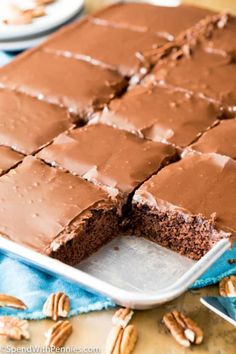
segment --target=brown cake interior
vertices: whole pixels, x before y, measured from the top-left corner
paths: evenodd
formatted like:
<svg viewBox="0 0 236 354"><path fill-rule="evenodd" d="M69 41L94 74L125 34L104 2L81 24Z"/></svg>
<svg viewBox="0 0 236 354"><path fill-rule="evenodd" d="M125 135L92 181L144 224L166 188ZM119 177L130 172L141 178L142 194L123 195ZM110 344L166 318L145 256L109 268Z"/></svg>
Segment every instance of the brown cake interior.
<svg viewBox="0 0 236 354"><path fill-rule="evenodd" d="M229 238L231 234L216 229L214 219L207 219L200 215L194 216L189 215L176 211L159 211L146 205L136 204L132 207L131 219L130 217L132 227L128 230L137 236L143 236L152 241L188 257L192 259L197 260L204 256L221 238Z"/></svg>

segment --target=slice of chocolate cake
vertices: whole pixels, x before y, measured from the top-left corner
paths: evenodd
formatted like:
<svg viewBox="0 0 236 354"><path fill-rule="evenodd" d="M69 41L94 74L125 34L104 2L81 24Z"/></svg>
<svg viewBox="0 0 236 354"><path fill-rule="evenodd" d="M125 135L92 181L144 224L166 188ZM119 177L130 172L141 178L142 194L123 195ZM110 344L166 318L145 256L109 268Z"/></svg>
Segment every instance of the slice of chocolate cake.
<svg viewBox="0 0 236 354"><path fill-rule="evenodd" d="M0 70L0 87L10 88L38 98L41 100L64 107L76 115L85 120L95 111L101 108L125 88L127 84L126 80L122 76L116 72L111 70L105 69L87 62L46 53L39 49L35 49L22 55Z"/></svg>
<svg viewBox="0 0 236 354"><path fill-rule="evenodd" d="M49 166L31 156L24 158L22 163L0 178L0 194L2 203L0 209L0 232L3 237L31 248L39 252L58 259L69 264L76 264L113 238L118 233L118 221L116 205L111 200L106 192L101 189L78 177Z"/></svg>
<svg viewBox="0 0 236 354"><path fill-rule="evenodd" d="M134 30L150 31L171 41L176 35L190 27L203 18L213 14L214 12L206 9L189 5L174 7L157 6L145 3L130 3L120 2L122 3L115 4L105 8L98 12L92 15L97 21L120 27L131 28Z"/></svg>
<svg viewBox="0 0 236 354"><path fill-rule="evenodd" d="M134 31L130 29L97 24L86 19L63 29L45 43L43 47L45 51L55 53L59 55L63 55L69 58L74 58L84 60L100 66L116 70L123 75L133 79L137 79L145 74L149 68L143 57L140 53L156 48L166 43L165 39L160 38L153 33L140 31Z"/></svg>
<svg viewBox="0 0 236 354"><path fill-rule="evenodd" d="M203 132L209 127L216 124L217 120L221 115L220 108L211 102L200 98L195 95L168 88L163 88L162 86L150 85L147 87L137 86L122 96L122 98L113 100L110 104L102 113L99 113L93 118L97 121L136 133L138 136L147 138L156 141L160 141L172 144L181 148L185 147L195 140Z"/></svg>
<svg viewBox="0 0 236 354"><path fill-rule="evenodd" d="M78 175L94 183L102 186L109 190L115 196L120 195L122 199L127 197L136 188L143 182L163 166L176 159L176 151L172 146L139 138L131 133L108 126L100 124L89 125L76 129L70 131L57 137L52 144L41 150L37 156L48 163L69 171L74 174Z"/></svg>
<svg viewBox="0 0 236 354"><path fill-rule="evenodd" d="M221 105L222 109L226 115L234 116L236 108L236 83L235 79L236 71L236 64L232 61L231 57L209 52L199 45L193 48L189 47L187 43L181 50L166 59L159 62L155 67L152 76L150 76L150 80L156 80L159 84L177 89L186 92L193 93L206 100Z"/></svg>
<svg viewBox="0 0 236 354"><path fill-rule="evenodd" d="M230 119L228 120L221 121L218 125L213 128L208 130L193 144L185 151L187 152L192 150L204 153L216 153L228 156L236 160L236 119Z"/></svg>
<svg viewBox="0 0 236 354"><path fill-rule="evenodd" d="M231 239L235 238L236 232L236 206L235 202L236 198L236 161L228 157L215 154L192 154L180 161L163 168L158 174L154 176L142 185L136 192L133 198L131 221L131 230L135 235L142 236L189 257L193 259L200 259L216 243L223 238Z"/></svg>
<svg viewBox="0 0 236 354"><path fill-rule="evenodd" d="M4 89L0 89L0 145L8 146L15 150L24 154L30 154L35 152L50 142L59 134L73 127L72 119L66 110L54 105L36 99L27 95Z"/></svg>

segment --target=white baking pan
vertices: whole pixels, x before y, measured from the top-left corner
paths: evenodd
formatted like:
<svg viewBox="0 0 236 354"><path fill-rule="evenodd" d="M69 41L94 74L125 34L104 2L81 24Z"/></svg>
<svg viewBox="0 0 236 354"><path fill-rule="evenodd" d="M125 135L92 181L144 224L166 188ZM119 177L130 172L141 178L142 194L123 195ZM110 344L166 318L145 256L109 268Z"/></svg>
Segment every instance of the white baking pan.
<svg viewBox="0 0 236 354"><path fill-rule="evenodd" d="M28 248L17 244L0 236L0 250L10 256L21 260L28 263L33 266L44 270L49 273L66 278L73 282L77 283L87 290L104 295L111 298L119 305L126 306L136 309L148 309L171 300L177 297L181 294L225 252L230 247L230 243L226 240L222 240L218 243L199 261L193 261L189 259L144 239L130 236L121 236L106 245L97 252L82 262L76 267L69 266L61 262L38 253Z"/></svg>

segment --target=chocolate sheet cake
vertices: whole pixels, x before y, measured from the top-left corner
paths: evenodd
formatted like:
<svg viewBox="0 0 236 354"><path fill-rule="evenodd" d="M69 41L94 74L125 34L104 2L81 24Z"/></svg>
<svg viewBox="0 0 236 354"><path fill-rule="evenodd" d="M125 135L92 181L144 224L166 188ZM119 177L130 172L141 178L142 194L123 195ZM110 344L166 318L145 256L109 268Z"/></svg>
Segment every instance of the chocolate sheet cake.
<svg viewBox="0 0 236 354"><path fill-rule="evenodd" d="M171 146L166 144L158 143L142 139L128 132L104 125L98 124L94 125L88 125L84 127L72 130L58 136L52 144L41 150L38 156L46 162L67 170L92 182L108 188L114 196L120 194L123 198L130 194L133 190L163 166L176 159L176 150Z"/></svg>
<svg viewBox="0 0 236 354"><path fill-rule="evenodd" d="M192 150L197 151L203 153L216 153L228 156L236 160L236 119L230 119L222 121L216 126L212 129L207 130L195 143L190 146L187 150Z"/></svg>
<svg viewBox="0 0 236 354"><path fill-rule="evenodd" d="M74 24L60 32L45 44L44 48L46 51L91 62L100 66L106 67L120 72L123 76L132 77L136 76L137 79L147 72L148 64L144 59L141 53L158 47L166 43L166 40L158 37L154 33L138 31L134 31L126 28L120 28L104 25L97 24L85 19L86 20Z"/></svg>
<svg viewBox="0 0 236 354"><path fill-rule="evenodd" d="M2 236L70 264L75 264L88 255L117 234L117 214L116 207L109 197L109 195L99 188L77 177L47 165L33 157L29 156L24 159L22 164L0 178L0 197L2 202L0 209L0 232Z"/></svg>
<svg viewBox="0 0 236 354"><path fill-rule="evenodd" d="M105 108L102 113L97 114L96 120L105 124L109 124L135 133L141 137L150 139L156 141L168 142L182 148L188 145L195 140L204 131L209 127L217 123L217 118L221 116L221 112L219 107L211 102L200 98L193 94L159 86L154 85L147 87L137 86L122 96L122 98L113 100L109 106Z"/></svg>
<svg viewBox="0 0 236 354"><path fill-rule="evenodd" d="M236 232L236 206L235 115L236 107L235 18L225 14L219 14L191 6L182 6L175 8L158 7L148 4L120 3L111 6L60 31L39 46L23 54L0 70L0 235L4 237L67 263L76 264L117 235L128 226L130 231L194 259L199 259L219 240L223 238L234 240Z"/></svg>
<svg viewBox="0 0 236 354"><path fill-rule="evenodd" d="M216 242L223 238L235 238L236 232L236 221L235 217L236 209L236 161L228 157L215 154L194 154L164 168L156 175L143 184L136 192L133 198L131 221L131 230L138 236L145 236L149 239L182 254L194 259L198 259L204 255Z"/></svg>
<svg viewBox="0 0 236 354"><path fill-rule="evenodd" d="M29 154L38 151L40 148L49 143L59 134L64 131L73 127L72 120L67 111L54 105L44 102L23 94L4 89L0 89L0 145L4 145L24 154Z"/></svg>
<svg viewBox="0 0 236 354"><path fill-rule="evenodd" d="M59 105L66 108L71 112L86 120L96 109L100 109L114 97L117 93L122 91L126 86L127 82L116 72L102 68L80 60L64 58L65 57L47 53L39 49L32 51L12 62L0 71L0 86L16 90L48 102Z"/></svg>

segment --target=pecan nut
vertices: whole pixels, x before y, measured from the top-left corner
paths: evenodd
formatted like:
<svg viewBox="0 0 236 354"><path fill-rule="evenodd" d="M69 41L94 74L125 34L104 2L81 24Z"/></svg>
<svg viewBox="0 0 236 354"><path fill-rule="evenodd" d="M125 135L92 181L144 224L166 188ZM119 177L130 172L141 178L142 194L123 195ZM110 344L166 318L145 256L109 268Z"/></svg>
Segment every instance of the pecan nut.
<svg viewBox="0 0 236 354"><path fill-rule="evenodd" d="M166 326L170 331L175 340L180 344L185 347L190 347L191 344L199 344L202 342L203 338L203 333L201 329L195 322L185 315L178 311L173 311L169 313L168 313L163 317L163 321Z"/></svg>
<svg viewBox="0 0 236 354"><path fill-rule="evenodd" d="M28 329L28 322L25 320L21 320L17 318L8 316L2 316L4 317L0 317L0 335L5 336L10 339L17 340L25 339L29 339L30 335Z"/></svg>
<svg viewBox="0 0 236 354"><path fill-rule="evenodd" d="M123 327L124 329L127 326L130 321L132 317L134 312L131 310L127 308L119 308L121 309L117 310L112 318L112 323L115 325L119 325Z"/></svg>
<svg viewBox="0 0 236 354"><path fill-rule="evenodd" d="M45 334L46 340L46 346L59 348L63 346L72 333L72 326L70 322L68 321L59 321L53 325Z"/></svg>
<svg viewBox="0 0 236 354"><path fill-rule="evenodd" d="M13 296L5 294L0 294L0 307L9 307L21 310L26 310L27 308L23 301Z"/></svg>
<svg viewBox="0 0 236 354"><path fill-rule="evenodd" d="M120 325L118 325L114 327L113 326L107 338L106 347L106 354L131 354L134 349L136 343L138 338L138 333L136 327L133 325L128 325L128 326L124 328Z"/></svg>
<svg viewBox="0 0 236 354"><path fill-rule="evenodd" d="M226 297L236 297L236 275L231 275L233 276L226 277L222 279L219 283L219 292L221 296Z"/></svg>
<svg viewBox="0 0 236 354"><path fill-rule="evenodd" d="M48 298L45 303L43 307L43 314L46 316L51 318L55 321L57 321L59 317L63 317L64 318L68 317L70 309L70 301L67 295L62 292L57 292L59 293L52 293Z"/></svg>

